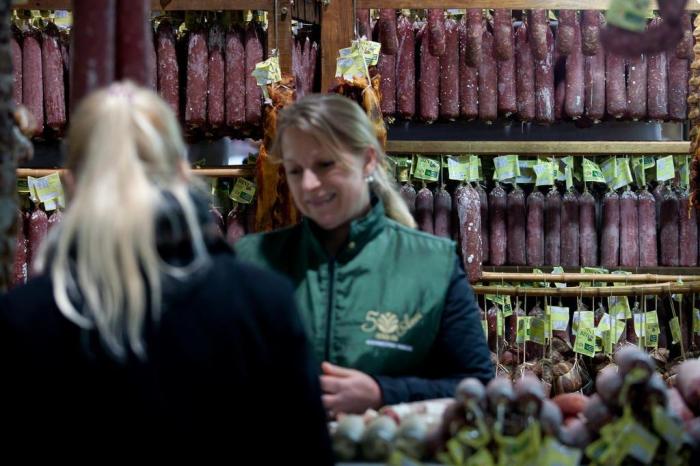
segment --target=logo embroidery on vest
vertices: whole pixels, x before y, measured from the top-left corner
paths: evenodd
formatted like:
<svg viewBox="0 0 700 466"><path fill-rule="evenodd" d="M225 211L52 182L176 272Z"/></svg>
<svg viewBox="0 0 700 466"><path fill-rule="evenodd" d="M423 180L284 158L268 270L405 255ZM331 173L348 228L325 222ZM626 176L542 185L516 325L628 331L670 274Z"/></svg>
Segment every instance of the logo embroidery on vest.
<svg viewBox="0 0 700 466"><path fill-rule="evenodd" d="M397 342L422 319L423 315L418 311L411 316L404 314L402 319L399 319L396 313L390 311L382 312L371 310L366 313L365 322L361 325L361 330L366 333L375 333L375 338L378 340Z"/></svg>

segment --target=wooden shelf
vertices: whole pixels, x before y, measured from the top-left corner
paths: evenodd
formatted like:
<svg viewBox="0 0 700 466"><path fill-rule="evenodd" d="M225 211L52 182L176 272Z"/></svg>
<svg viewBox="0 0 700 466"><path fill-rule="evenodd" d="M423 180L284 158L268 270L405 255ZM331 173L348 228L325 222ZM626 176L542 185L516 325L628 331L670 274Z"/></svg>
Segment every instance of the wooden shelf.
<svg viewBox="0 0 700 466"><path fill-rule="evenodd" d="M387 153L449 154L461 154L468 153L484 155L516 154L521 155L569 155L580 156L602 154L602 155L651 154L657 155L664 154L680 154L689 153L690 143L686 141L645 141L641 142L633 141L409 141L389 140L387 144Z"/></svg>
<svg viewBox="0 0 700 466"><path fill-rule="evenodd" d="M163 2L160 0L151 0L152 10L157 11L179 11L188 10L192 11L217 10L265 10L270 11L274 9L274 0L174 0ZM16 9L51 10L71 10L71 0L28 0L22 4L13 4L11 8ZM165 8L161 5L166 3Z"/></svg>
<svg viewBox="0 0 700 466"><path fill-rule="evenodd" d="M611 270L611 272L619 270L628 271L637 274L681 275L700 275L700 267L639 267L635 268L623 267L618 267ZM509 273L531 273L534 268L541 270L546 274L552 271L552 266L542 266L538 267L528 266L494 266L484 265L482 268L484 272ZM563 267L565 273L580 273L580 267Z"/></svg>
<svg viewBox="0 0 700 466"><path fill-rule="evenodd" d="M453 8L459 9L470 8L498 8L521 9L548 9L607 10L610 0L460 0L357 0L357 8L392 8L396 9ZM687 10L700 10L700 4L697 0L689 0ZM656 1L652 1L653 7L657 7Z"/></svg>
<svg viewBox="0 0 700 466"><path fill-rule="evenodd" d="M255 166L230 166L232 167L218 168L193 168L191 172L198 176L219 177L246 177L255 175ZM25 177L29 176L39 178L57 172L61 174L66 171L66 169L60 168L19 168L17 171L17 177Z"/></svg>
<svg viewBox="0 0 700 466"><path fill-rule="evenodd" d="M473 287L475 293L479 295L489 294L496 295L539 297L547 296L556 297L594 297L605 298L615 296L665 295L670 294L690 294L700 292L700 281L678 284L669 282L656 284L591 287L543 288L536 288L516 286L485 286L477 285Z"/></svg>

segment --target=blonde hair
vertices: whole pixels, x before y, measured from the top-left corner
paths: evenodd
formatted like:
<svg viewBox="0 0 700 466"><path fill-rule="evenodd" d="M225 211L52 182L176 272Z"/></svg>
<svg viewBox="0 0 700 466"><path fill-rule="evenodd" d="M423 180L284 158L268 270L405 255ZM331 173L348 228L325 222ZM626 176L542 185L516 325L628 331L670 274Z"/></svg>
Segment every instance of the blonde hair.
<svg viewBox="0 0 700 466"><path fill-rule="evenodd" d="M63 316L84 328L96 328L114 357L123 361L127 354L127 345L138 357L145 358L146 352L143 337L144 321L150 307L154 321L160 318L162 295L162 274L180 278L208 264L209 259L187 178L186 149L177 120L168 105L154 93L126 82L113 84L86 97L72 116L68 137L67 165L75 180L75 191L60 226L52 232L36 264L40 271L48 267L52 278L54 299ZM170 266L159 256L156 244L156 219L167 195L172 196L183 211L195 259L185 267ZM74 303L79 301L83 305L79 310Z"/></svg>
<svg viewBox="0 0 700 466"><path fill-rule="evenodd" d="M310 94L281 111L277 125L277 129L270 156L272 161L281 162L283 149L281 142L286 129L295 128L311 135L332 154L338 157L344 152L349 152L358 157L363 157L367 149L371 147L376 153L378 162L376 170L372 175L373 180L370 184L371 190L383 201L387 217L411 228L417 227L415 221L397 190L395 181L386 171L386 154L377 139L371 122L360 106L350 99L336 94Z"/></svg>

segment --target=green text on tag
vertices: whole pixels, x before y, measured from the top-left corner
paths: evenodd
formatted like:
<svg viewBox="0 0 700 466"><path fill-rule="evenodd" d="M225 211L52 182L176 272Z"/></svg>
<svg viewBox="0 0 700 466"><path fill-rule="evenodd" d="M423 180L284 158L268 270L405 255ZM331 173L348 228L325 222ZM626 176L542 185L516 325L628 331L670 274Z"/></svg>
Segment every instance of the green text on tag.
<svg viewBox="0 0 700 466"><path fill-rule="evenodd" d="M352 41L352 46L360 52L364 58L367 66L372 66L377 65L381 48L381 43L363 39Z"/></svg>
<svg viewBox="0 0 700 466"><path fill-rule="evenodd" d="M658 181L666 181L674 178L675 174L674 161L673 156L668 156L659 158L656 164L656 176Z"/></svg>
<svg viewBox="0 0 700 466"><path fill-rule="evenodd" d="M449 179L459 181L469 181L470 175L470 171L469 156L448 156L447 161L448 175Z"/></svg>
<svg viewBox="0 0 700 466"><path fill-rule="evenodd" d="M413 175L415 178L430 181L438 181L441 167L440 166L440 162L434 159L420 156L416 156L416 164Z"/></svg>
<svg viewBox="0 0 700 466"><path fill-rule="evenodd" d="M592 182L605 183L606 181L600 168L596 163L584 158L583 161L583 173L585 182Z"/></svg>
<svg viewBox="0 0 700 466"><path fill-rule="evenodd" d="M611 0L605 16L608 23L623 29L636 32L643 32L646 27L647 21L647 16L650 8L650 4L649 0Z"/></svg>
<svg viewBox="0 0 700 466"><path fill-rule="evenodd" d="M230 194L230 198L236 202L246 204L250 204L254 199L256 188L255 183L239 176Z"/></svg>
<svg viewBox="0 0 700 466"><path fill-rule="evenodd" d="M587 356L592 357L595 355L595 332L593 328L581 328L577 334L574 348L574 352Z"/></svg>
<svg viewBox="0 0 700 466"><path fill-rule="evenodd" d="M614 297L608 297L608 305L609 311L612 316L617 319L626 319L631 318L631 311L628 298L623 296L621 297Z"/></svg>

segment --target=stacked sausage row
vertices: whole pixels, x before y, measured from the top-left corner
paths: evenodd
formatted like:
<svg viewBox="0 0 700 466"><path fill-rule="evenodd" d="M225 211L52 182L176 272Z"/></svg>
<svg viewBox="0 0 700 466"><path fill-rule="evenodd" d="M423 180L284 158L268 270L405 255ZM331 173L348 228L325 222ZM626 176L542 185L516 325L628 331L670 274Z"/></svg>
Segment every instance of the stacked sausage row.
<svg viewBox="0 0 700 466"><path fill-rule="evenodd" d="M68 74L70 66L70 59L68 53L68 38L66 32L60 32L55 25L51 24L43 30L32 27L21 33L16 27L11 38L12 58L14 74L13 101L16 106L25 105L34 118L35 136L41 135L46 127L48 134L62 135L66 125L67 115Z"/></svg>
<svg viewBox="0 0 700 466"><path fill-rule="evenodd" d="M442 186L434 191L424 187L417 191L410 183L400 189L421 230L460 241L460 249L465 258L465 268L478 272L474 261L497 266L506 265L539 266L543 265L620 267L693 266L698 265L698 228L696 210L690 207L687 190L660 183L651 191L645 188L636 192L628 188L618 192L612 190L595 194L585 189L580 193L573 189L562 191L554 186L546 193L535 188L528 194L519 186L497 184L488 192L480 185L459 185L451 195Z"/></svg>
<svg viewBox="0 0 700 466"><path fill-rule="evenodd" d="M36 258L41 246L47 235L49 230L58 224L62 219L62 212L58 209L49 214L36 205L25 211L17 211L17 222L18 226L17 231L15 256L12 280L11 284L13 287L25 283L34 273L31 266Z"/></svg>
<svg viewBox="0 0 700 466"><path fill-rule="evenodd" d="M190 134L223 134L260 127L262 123L262 92L251 72L266 56L266 33L260 24L254 21L226 28L218 23L195 25L184 34L178 32L178 25L165 18L155 25L154 41L147 45L146 53L152 55L157 71L148 84L170 104ZM14 105L23 104L29 109L37 124L35 136L56 137L62 135L67 121L69 72L70 68L69 47L70 38L67 29L62 32L51 23L44 30L26 28L24 32L15 27L12 43L14 76ZM314 91L318 46L307 37L300 34L293 41L292 65L299 97Z"/></svg>
<svg viewBox="0 0 700 466"><path fill-rule="evenodd" d="M628 60L604 50L599 40L599 32L604 20L599 11L560 10L558 21L549 23L546 10L531 10L518 21L514 21L511 10L497 8L489 18L479 9L470 9L460 18L445 15L442 10L427 10L427 18L413 21L401 14L397 19L395 10L383 9L372 28L368 12L358 11L358 32L381 42L382 48L377 70L381 75L382 110L384 115L425 121L465 119L492 122L501 117L515 116L518 120L549 124L559 120L586 118L596 123L605 118L641 120L686 120L690 62L693 58L693 39L690 16L686 14L683 21L684 39L675 50ZM656 18L649 24L656 24L662 20Z"/></svg>

